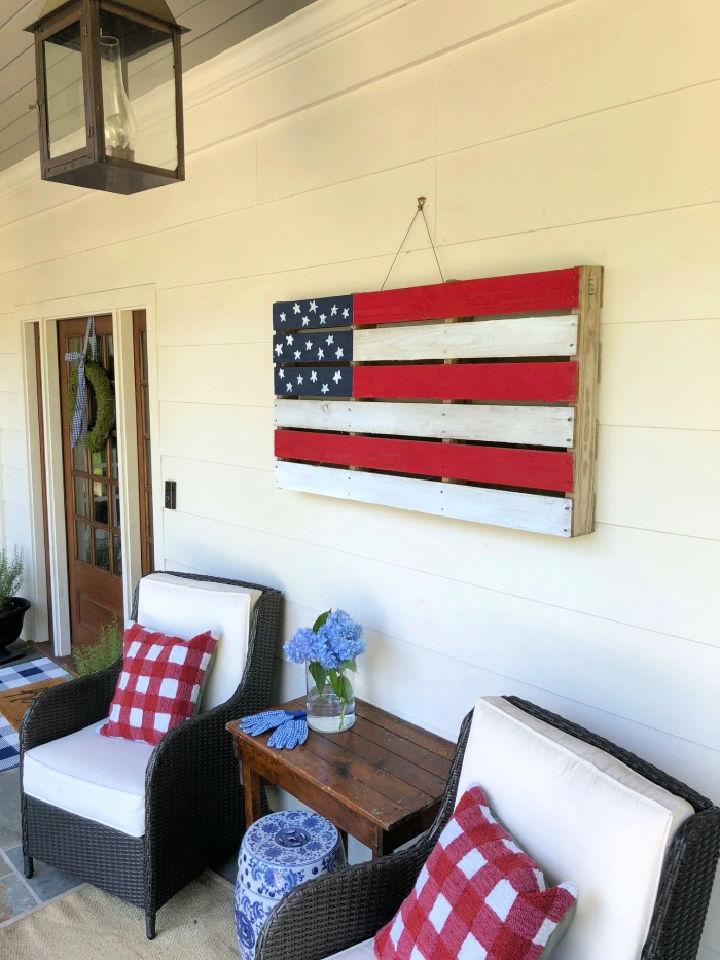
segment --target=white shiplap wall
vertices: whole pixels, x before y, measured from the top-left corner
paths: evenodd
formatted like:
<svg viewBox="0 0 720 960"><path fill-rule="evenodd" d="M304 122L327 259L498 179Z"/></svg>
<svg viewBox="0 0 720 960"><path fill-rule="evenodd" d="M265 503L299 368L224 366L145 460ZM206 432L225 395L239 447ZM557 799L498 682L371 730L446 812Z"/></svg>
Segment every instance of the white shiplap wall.
<svg viewBox="0 0 720 960"><path fill-rule="evenodd" d="M163 477L178 481L178 510L157 516L165 542L161 564L277 583L287 593L286 634L331 604L344 606L364 622L370 643L359 680L363 696L451 736L478 695L518 692L611 736L720 800L720 592L717 587L720 564L720 389L716 363L720 341L720 82L716 78L720 6L713 0L491 0L319 1L283 24L188 74L188 181L135 198L109 197L37 182L33 169L17 167L0 178L0 453L4 535L8 541L29 542L18 331L11 311L31 301L146 283L157 285L157 449ZM600 262L605 265L597 534L570 542L274 489L272 466L271 302L285 297L377 288L420 194L425 194L447 275L460 278ZM432 257L419 231L394 273L395 285L434 280ZM720 890L705 934L704 960L720 959ZM302 680L295 668L282 669L283 689L297 691Z"/></svg>

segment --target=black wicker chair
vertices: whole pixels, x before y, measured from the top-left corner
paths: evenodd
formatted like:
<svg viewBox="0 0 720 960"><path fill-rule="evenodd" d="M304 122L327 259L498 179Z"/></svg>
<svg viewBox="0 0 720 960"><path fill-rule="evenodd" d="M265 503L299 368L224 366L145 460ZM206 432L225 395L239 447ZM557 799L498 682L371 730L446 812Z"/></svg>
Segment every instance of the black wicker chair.
<svg viewBox="0 0 720 960"><path fill-rule="evenodd" d="M432 828L408 848L381 859L352 866L343 871L301 885L283 899L266 924L256 947L256 960L322 960L370 938L393 917L414 883L454 808L461 768L473 713L469 713L464 720L442 805ZM575 737L603 749L652 782L685 799L696 813L683 823L673 839L663 870L649 933L640 960L695 960L704 926L720 851L720 811L710 800L631 753L561 717L519 698L507 697L509 703Z"/></svg>
<svg viewBox="0 0 720 960"><path fill-rule="evenodd" d="M219 861L237 846L244 831L243 795L230 738L224 727L229 720L264 709L269 705L280 627L281 595L277 590L241 581L176 573L178 577L236 585L261 591L252 613L244 675L234 694L225 702L172 729L155 748L148 763L145 780L145 835L137 838L50 805L22 792L23 847L26 876L32 877L34 857L78 877L144 909L148 939L154 937L156 910L208 866ZM29 749L66 736L107 716L121 666L120 661L106 670L49 689L36 699L24 718L20 735L21 763ZM138 594L136 590L133 617L137 616Z"/></svg>

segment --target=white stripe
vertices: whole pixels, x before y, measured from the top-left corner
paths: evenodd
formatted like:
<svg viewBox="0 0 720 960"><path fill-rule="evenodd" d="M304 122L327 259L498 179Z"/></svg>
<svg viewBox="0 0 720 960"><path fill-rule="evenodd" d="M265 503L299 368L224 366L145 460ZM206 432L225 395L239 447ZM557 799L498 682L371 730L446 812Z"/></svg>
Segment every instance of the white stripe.
<svg viewBox="0 0 720 960"><path fill-rule="evenodd" d="M573 442L574 407L482 405L427 403L340 401L305 399L277 399L275 403L275 424L280 427L419 437L426 437L562 447L571 447Z"/></svg>
<svg viewBox="0 0 720 960"><path fill-rule="evenodd" d="M355 330L353 341L353 360L358 361L384 361L562 356L572 356L576 353L577 335L577 315L564 316L477 320L451 324L439 323L412 325L391 324L375 328Z"/></svg>
<svg viewBox="0 0 720 960"><path fill-rule="evenodd" d="M515 529L567 537L571 536L572 503L570 499L437 482L378 473L323 467L279 460L276 464L276 484L280 488L396 507L482 523L498 525Z"/></svg>

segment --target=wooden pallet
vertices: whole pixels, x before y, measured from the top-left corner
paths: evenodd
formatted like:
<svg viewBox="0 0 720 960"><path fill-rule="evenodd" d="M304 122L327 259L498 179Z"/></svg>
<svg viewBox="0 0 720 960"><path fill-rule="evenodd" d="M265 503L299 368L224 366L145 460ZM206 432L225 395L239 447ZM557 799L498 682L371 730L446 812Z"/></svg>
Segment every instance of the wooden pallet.
<svg viewBox="0 0 720 960"><path fill-rule="evenodd" d="M276 390L276 482L283 488L422 511L460 519L567 537L584 535L594 531L600 310L602 294L602 267L584 266L555 271L454 282L405 289L275 303L273 352Z"/></svg>

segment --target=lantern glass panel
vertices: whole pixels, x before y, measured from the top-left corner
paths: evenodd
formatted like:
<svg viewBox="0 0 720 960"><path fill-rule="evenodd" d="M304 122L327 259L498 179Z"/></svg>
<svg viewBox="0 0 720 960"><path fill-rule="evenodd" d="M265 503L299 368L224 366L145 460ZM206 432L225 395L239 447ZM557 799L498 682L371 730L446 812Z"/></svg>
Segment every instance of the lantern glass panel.
<svg viewBox="0 0 720 960"><path fill-rule="evenodd" d="M100 53L103 97L106 155L158 168L175 171L178 164L174 55L172 35L126 17L101 9L100 22Z"/></svg>
<svg viewBox="0 0 720 960"><path fill-rule="evenodd" d="M83 83L83 62L80 44L80 23L75 21L45 40L43 46L46 81L46 107L48 142L48 156L54 158L86 147L85 123L85 103Z"/></svg>

